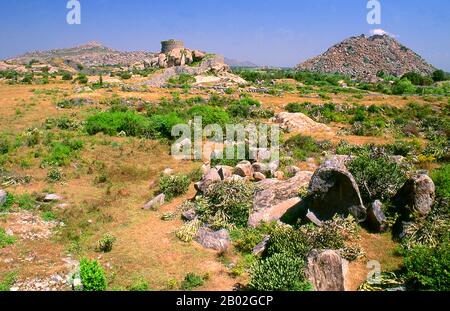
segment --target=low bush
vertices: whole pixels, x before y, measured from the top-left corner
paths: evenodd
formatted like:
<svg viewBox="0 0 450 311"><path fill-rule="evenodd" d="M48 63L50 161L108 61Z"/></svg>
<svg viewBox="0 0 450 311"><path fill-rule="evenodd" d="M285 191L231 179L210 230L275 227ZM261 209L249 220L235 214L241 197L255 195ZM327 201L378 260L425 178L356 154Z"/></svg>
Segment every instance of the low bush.
<svg viewBox="0 0 450 311"><path fill-rule="evenodd" d="M43 220L47 222L54 221L56 220L56 218L55 214L51 211L46 211L42 213L42 216L41 216Z"/></svg>
<svg viewBox="0 0 450 311"><path fill-rule="evenodd" d="M82 141L78 140L71 140L67 139L61 142L52 142L50 146L50 150L48 154L44 159L43 162L45 165L64 166L68 165L76 155L78 151L82 149L84 145Z"/></svg>
<svg viewBox="0 0 450 311"><path fill-rule="evenodd" d="M107 282L106 277L104 270L101 266L97 260L91 260L84 258L80 261L80 276L82 283L84 291L102 291L106 290L107 286Z"/></svg>
<svg viewBox="0 0 450 311"><path fill-rule="evenodd" d="M370 203L378 199L382 201L387 201L395 194L406 181L406 173L404 168L392 160L388 156L382 155L361 155L347 164L347 167L354 177L358 185L363 201L367 203Z"/></svg>
<svg viewBox="0 0 450 311"><path fill-rule="evenodd" d="M3 228L0 228L0 249L1 249L7 246L11 245L15 243L15 239L14 237L7 234Z"/></svg>
<svg viewBox="0 0 450 311"><path fill-rule="evenodd" d="M188 114L191 118L198 117L202 117L202 124L204 125L217 124L222 126L227 124L231 120L227 112L218 107L211 106L205 105L201 105L195 106L188 110Z"/></svg>
<svg viewBox="0 0 450 311"><path fill-rule="evenodd" d="M312 137L306 136L299 134L288 139L285 143L285 147L289 153L291 153L294 158L298 160L305 161L307 157L315 157L321 152L332 148L331 142L327 141L315 141Z"/></svg>
<svg viewBox="0 0 450 311"><path fill-rule="evenodd" d="M11 288L14 284L16 280L17 276L18 275L14 272L11 272L7 274L3 278L1 282L0 280L0 292L9 292Z"/></svg>
<svg viewBox="0 0 450 311"><path fill-rule="evenodd" d="M116 240L116 239L113 235L109 234L106 234L98 241L97 246L97 250L104 253L107 253L111 251Z"/></svg>
<svg viewBox="0 0 450 311"><path fill-rule="evenodd" d="M90 116L86 121L86 130L89 135L94 135L101 132L107 135L115 136L122 132L123 132L128 136L151 136L153 131L149 119L132 111L127 111L125 112L103 112Z"/></svg>
<svg viewBox="0 0 450 311"><path fill-rule="evenodd" d="M414 289L438 291L450 291L450 247L448 239L442 242L438 247L433 248L425 246L420 246L416 247L410 251L408 251L404 259L405 277L409 285Z"/></svg>
<svg viewBox="0 0 450 311"><path fill-rule="evenodd" d="M432 178L435 184L436 188L436 193L437 197L450 199L450 164L444 164L442 167L432 172Z"/></svg>
<svg viewBox="0 0 450 311"><path fill-rule="evenodd" d="M204 277L198 275L194 273L190 273L188 274L187 274L181 284L181 289L186 291L190 291L193 290L193 289L201 286L204 285Z"/></svg>
<svg viewBox="0 0 450 311"><path fill-rule="evenodd" d="M254 266L251 272L251 278L249 283L249 287L251 290L262 291L304 291L311 290L312 286L307 280L304 274L304 261L297 257L291 257L284 254L277 254L262 260Z"/></svg>
<svg viewBox="0 0 450 311"><path fill-rule="evenodd" d="M204 196L204 197L208 205L197 211L205 222L210 223L220 220L219 222L233 224L239 227L245 227L247 224L249 215L253 202L254 188L253 184L245 181L223 181L212 184L208 189Z"/></svg>
<svg viewBox="0 0 450 311"><path fill-rule="evenodd" d="M233 230L230 234L232 238L234 246L238 250L243 253L251 254L255 246L262 242L265 237L271 235L275 231L277 227L277 223L272 223L268 224L263 224L255 228L249 227Z"/></svg>
<svg viewBox="0 0 450 311"><path fill-rule="evenodd" d="M181 174L178 174L169 176L164 175L159 178L159 192L165 194L167 200L171 200L179 196L186 194L189 188L191 181L188 175Z"/></svg>

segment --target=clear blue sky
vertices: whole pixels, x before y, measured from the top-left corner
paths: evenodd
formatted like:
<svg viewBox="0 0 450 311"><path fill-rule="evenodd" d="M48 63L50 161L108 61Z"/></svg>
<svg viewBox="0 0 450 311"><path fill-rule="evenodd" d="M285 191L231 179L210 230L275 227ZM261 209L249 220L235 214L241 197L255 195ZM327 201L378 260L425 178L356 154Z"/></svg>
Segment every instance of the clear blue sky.
<svg viewBox="0 0 450 311"><path fill-rule="evenodd" d="M435 66L450 71L450 0L380 0L382 5L382 24L375 27L366 23L366 0L141 0L79 0L82 6L82 25L70 25L66 24L66 0L3 0L0 4L0 59L14 56L27 51L74 46L93 40L99 41L110 47L123 50L141 50L158 51L161 39L174 38L184 40L188 47L219 53L231 58L251 61L261 65L291 66L325 51L330 46L350 36L367 33L374 28L379 28L396 35L401 42L416 51Z"/></svg>

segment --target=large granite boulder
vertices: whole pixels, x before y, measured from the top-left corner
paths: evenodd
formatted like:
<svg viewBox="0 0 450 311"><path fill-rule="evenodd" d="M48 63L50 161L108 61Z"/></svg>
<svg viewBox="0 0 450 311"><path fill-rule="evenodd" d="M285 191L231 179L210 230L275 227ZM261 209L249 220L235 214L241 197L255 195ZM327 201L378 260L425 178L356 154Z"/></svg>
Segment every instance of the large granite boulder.
<svg viewBox="0 0 450 311"><path fill-rule="evenodd" d="M276 221L280 219L290 210L299 205L302 201L298 194L299 189L308 185L311 179L312 173L308 172L300 172L290 179L283 181L275 179L266 179L256 184L258 190L255 192L253 208L249 218L248 225L254 227L258 226L261 222L267 222Z"/></svg>
<svg viewBox="0 0 450 311"><path fill-rule="evenodd" d="M435 186L431 178L425 174L418 174L409 179L397 193L393 199L394 203L401 215L408 216L412 214L416 214L420 216L426 216L431 212L435 197Z"/></svg>
<svg viewBox="0 0 450 311"><path fill-rule="evenodd" d="M348 268L348 262L339 255L336 251L330 250L320 251L314 250L307 256L307 265L305 273L311 283L316 291L345 291L346 289L345 285Z"/></svg>
<svg viewBox="0 0 450 311"><path fill-rule="evenodd" d="M350 214L354 216L360 223L366 219L366 208L364 207L359 188L353 176L346 168L343 161L331 162L327 161L314 173L309 186L309 210L320 220L330 220L336 215L341 215L346 217Z"/></svg>

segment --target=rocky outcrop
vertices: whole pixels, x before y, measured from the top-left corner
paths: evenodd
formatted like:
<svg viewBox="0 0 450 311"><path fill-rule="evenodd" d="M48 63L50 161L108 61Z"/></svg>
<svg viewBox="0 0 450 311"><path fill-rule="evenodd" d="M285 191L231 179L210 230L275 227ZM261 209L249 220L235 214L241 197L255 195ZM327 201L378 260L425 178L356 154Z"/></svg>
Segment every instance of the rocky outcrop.
<svg viewBox="0 0 450 311"><path fill-rule="evenodd" d="M393 200L395 205L401 214L405 216L412 214L417 214L420 216L426 216L431 212L435 197L435 187L434 183L430 177L424 174L418 174L408 180L395 196Z"/></svg>
<svg viewBox="0 0 450 311"><path fill-rule="evenodd" d="M352 175L345 167L342 162L326 162L314 173L309 186L309 209L320 221L330 220L336 215L341 215L345 217L350 214L354 216L360 223L366 219L366 212L357 183Z"/></svg>
<svg viewBox="0 0 450 311"><path fill-rule="evenodd" d="M333 132L330 128L324 124L316 122L302 113L297 113L281 112L274 117L273 121L280 124L280 127L284 130L291 132L309 133L314 132Z"/></svg>
<svg viewBox="0 0 450 311"><path fill-rule="evenodd" d="M307 265L305 273L311 283L316 291L345 291L346 276L348 269L348 262L339 255L336 251L330 250L326 250L321 252L317 250L313 250L307 257Z"/></svg>
<svg viewBox="0 0 450 311"><path fill-rule="evenodd" d="M158 73L154 75L147 81L142 84L154 87L160 87L164 86L169 79L177 76L183 74L188 74L194 76L200 75L209 72L218 75L230 71L229 67L223 62L223 57L218 55L214 55L210 57L203 60L197 67L193 67L181 65L177 65L173 67L167 68L161 73Z"/></svg>
<svg viewBox="0 0 450 311"><path fill-rule="evenodd" d="M218 231L214 231L205 227L203 227L198 230L197 235L195 240L201 245L206 248L212 249L217 251L222 252L226 251L231 244L231 239L229 233L226 229L222 229Z"/></svg>
<svg viewBox="0 0 450 311"><path fill-rule="evenodd" d="M269 222L279 220L290 210L299 205L302 201L298 195L298 191L300 188L308 185L311 179L312 173L308 172L300 172L292 178L285 181L281 181L276 179L266 179L260 182L256 183L256 185L259 190L255 192L253 208L249 218L248 225L254 227L258 226L261 222Z"/></svg>
<svg viewBox="0 0 450 311"><path fill-rule="evenodd" d="M377 35L369 37L362 35L358 37L352 37L332 47L323 54L307 61L297 66L297 70L303 70L327 73L338 73L362 80L372 82L378 80L377 75L381 70L386 74L400 77L404 74L410 72L416 72L427 76L436 70L433 66L427 63L423 58L388 35Z"/></svg>

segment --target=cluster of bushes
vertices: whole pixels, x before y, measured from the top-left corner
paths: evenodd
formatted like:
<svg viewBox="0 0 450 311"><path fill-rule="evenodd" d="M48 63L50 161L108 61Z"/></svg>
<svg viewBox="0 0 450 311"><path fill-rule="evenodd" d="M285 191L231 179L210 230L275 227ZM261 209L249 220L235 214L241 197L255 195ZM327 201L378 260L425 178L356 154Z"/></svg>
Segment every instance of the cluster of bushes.
<svg viewBox="0 0 450 311"><path fill-rule="evenodd" d="M321 250L331 249L338 250L342 256L350 260L354 260L363 254L361 250L356 243L358 237L357 226L355 222L352 218L344 219L336 217L333 221L325 222L322 227L318 227L311 225L302 226L299 228L278 225L266 226L261 229L248 229L243 235L248 235L252 236L261 232L265 232L270 234L266 249L262 257L251 269L250 277L249 288L253 290L266 291L294 291L311 290L312 288L305 275L304 270L308 254L314 249ZM242 246L243 239L241 236L237 243ZM247 246L242 250L248 251L250 248Z"/></svg>
<svg viewBox="0 0 450 311"><path fill-rule="evenodd" d="M259 109L260 103L250 98L246 97L239 100L229 99L222 97L212 97L208 102L201 98L193 98L185 100L181 100L176 94L172 100L163 99L158 105L145 105L146 110L146 114L139 113L122 104L115 105L116 99L110 102L111 107L109 111L99 112L94 114L87 118L85 127L88 134L93 135L101 132L107 135L115 136L121 133L130 136L153 138L161 138L172 139L171 131L173 126L180 124L186 124L195 117L201 117L203 126L211 124L217 124L223 126L232 122L234 118L242 118L258 116L269 117L274 114Z"/></svg>
<svg viewBox="0 0 450 311"><path fill-rule="evenodd" d="M43 165L58 166L64 166L68 165L77 154L83 147L84 143L80 140L66 139L62 141L51 142L49 146L49 151L47 156L43 160Z"/></svg>
<svg viewBox="0 0 450 311"><path fill-rule="evenodd" d="M343 80L349 83L351 82L349 78L345 76L337 74L332 74L320 73L304 71L298 71L286 69L279 70L277 69L257 69L259 70L251 69L246 69L238 68L233 70L233 71L247 81L254 83L260 81L264 82L268 85L272 80L281 79L294 79L299 82L303 83L307 85L322 86L339 86L339 81Z"/></svg>
<svg viewBox="0 0 450 311"><path fill-rule="evenodd" d="M166 175L161 176L159 180L159 192L165 194L167 200L169 201L179 196L186 194L188 190L191 183L191 180L188 175L180 174L171 175L170 176Z"/></svg>

